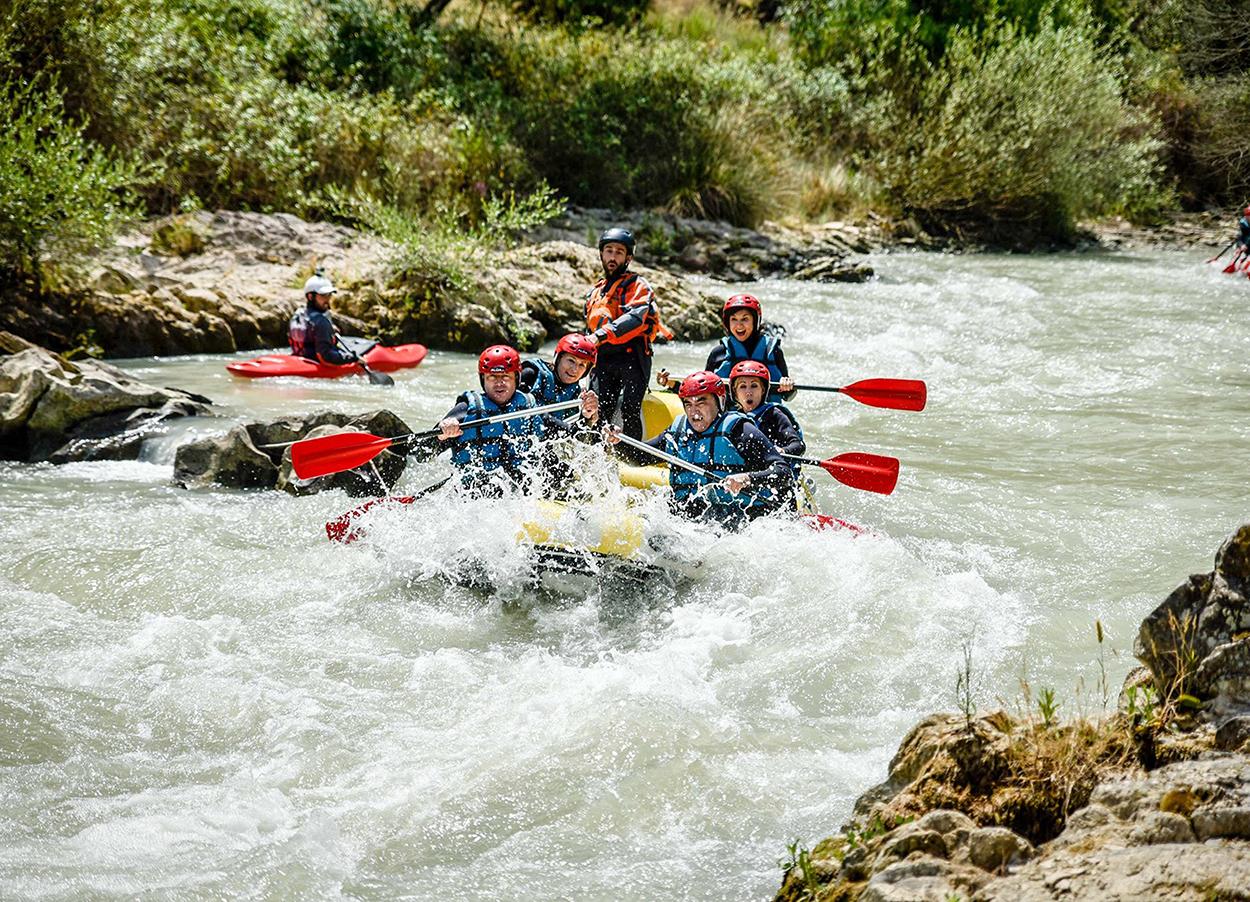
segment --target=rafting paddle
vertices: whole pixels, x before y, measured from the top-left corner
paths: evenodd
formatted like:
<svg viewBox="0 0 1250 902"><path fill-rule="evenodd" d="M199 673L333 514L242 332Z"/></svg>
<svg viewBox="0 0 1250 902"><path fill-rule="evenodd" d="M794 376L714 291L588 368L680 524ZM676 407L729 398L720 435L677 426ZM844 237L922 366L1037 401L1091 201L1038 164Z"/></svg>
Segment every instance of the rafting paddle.
<svg viewBox="0 0 1250 902"><path fill-rule="evenodd" d="M892 493L897 483L899 472L899 461L895 458L857 452L849 452L825 460L782 454L785 458L807 465L819 467L844 484L864 490L888 495Z"/></svg>
<svg viewBox="0 0 1250 902"><path fill-rule="evenodd" d="M895 458L856 452L849 452L824 461L787 455L782 456L802 463L819 466L840 482L850 487L883 494L891 494L896 484L899 471L899 461ZM650 454L673 465L710 479L720 478L718 474L698 466L629 436L617 433L621 442Z"/></svg>
<svg viewBox="0 0 1250 902"><path fill-rule="evenodd" d="M361 367L371 384L377 385L392 386L395 384L393 378L386 374L374 371L365 363L363 356L352 351L343 341L341 336L335 332L335 340L339 347L353 356L355 363Z"/></svg>
<svg viewBox="0 0 1250 902"><path fill-rule="evenodd" d="M927 386L922 380L874 378L859 381L843 387L797 384L793 386L795 390L842 393L865 405L883 408L916 411L924 410L927 399ZM779 390L779 382L770 382L770 390ZM670 381L680 384L685 378L669 377ZM667 390L676 392L676 387L670 385Z"/></svg>
<svg viewBox="0 0 1250 902"><path fill-rule="evenodd" d="M797 384L793 387L797 390L842 393L863 404L876 407L915 411L924 410L927 399L927 386L922 380L875 378L856 382L844 387ZM776 389L779 383L770 383L770 388Z"/></svg>
<svg viewBox="0 0 1250 902"><path fill-rule="evenodd" d="M376 436L369 433L347 432L298 441L291 446L292 466L296 476L301 479L308 479L353 469L366 463L391 446L410 445L419 440L440 435L441 427L430 430L390 438ZM579 399L544 406L528 408L461 423L462 429L569 409L580 404Z"/></svg>
<svg viewBox="0 0 1250 902"><path fill-rule="evenodd" d="M1236 244L1237 240L1236 238L1227 245L1227 246L1216 255L1206 261L1207 264L1214 262L1220 258L1225 253Z"/></svg>

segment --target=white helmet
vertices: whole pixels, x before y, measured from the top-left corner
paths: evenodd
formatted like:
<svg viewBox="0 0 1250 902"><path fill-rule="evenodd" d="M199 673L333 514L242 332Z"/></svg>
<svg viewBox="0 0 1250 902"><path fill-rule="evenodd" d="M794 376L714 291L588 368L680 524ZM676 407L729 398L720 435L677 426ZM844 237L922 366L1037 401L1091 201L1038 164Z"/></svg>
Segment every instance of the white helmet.
<svg viewBox="0 0 1250 902"><path fill-rule="evenodd" d="M329 279L319 274L310 277L306 282L304 286L303 292L305 296L311 293L327 295L336 293L336 289Z"/></svg>

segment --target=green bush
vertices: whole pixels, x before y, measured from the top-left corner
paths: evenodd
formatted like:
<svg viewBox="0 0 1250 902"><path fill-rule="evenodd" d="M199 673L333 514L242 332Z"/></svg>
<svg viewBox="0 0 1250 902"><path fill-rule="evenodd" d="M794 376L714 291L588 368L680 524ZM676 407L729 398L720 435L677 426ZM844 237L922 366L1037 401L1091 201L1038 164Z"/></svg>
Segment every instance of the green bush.
<svg viewBox="0 0 1250 902"><path fill-rule="evenodd" d="M869 167L900 207L937 232L986 235L996 240L1068 237L1077 217L1118 212L1145 213L1167 200L1159 182L1158 142L1147 119L1129 108L1122 97L1123 71L1116 57L1097 46L1091 23L1042 25L1034 34L1023 35L1012 25L1000 25L977 34L962 30L951 31L949 49L940 63L929 66L914 96L887 96L871 136L874 146Z"/></svg>
<svg viewBox="0 0 1250 902"><path fill-rule="evenodd" d="M53 85L39 83L22 87L0 82L0 121L7 123L0 133L0 268L20 280L31 280L36 296L42 293L42 256L54 253L62 262L101 243L128 217L129 207L126 189L135 176L131 167L115 160L83 138L82 128L64 118L60 94Z"/></svg>

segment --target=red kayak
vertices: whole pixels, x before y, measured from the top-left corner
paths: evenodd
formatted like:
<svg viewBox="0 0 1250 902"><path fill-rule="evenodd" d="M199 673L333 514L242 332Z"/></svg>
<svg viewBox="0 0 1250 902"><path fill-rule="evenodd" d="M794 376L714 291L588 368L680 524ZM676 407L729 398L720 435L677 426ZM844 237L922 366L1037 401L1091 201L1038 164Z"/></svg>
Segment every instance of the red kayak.
<svg viewBox="0 0 1250 902"><path fill-rule="evenodd" d="M352 375L362 375L364 371L358 364L330 365L290 354L272 354L226 365L227 370L235 376L251 378L294 376L313 378L336 378ZM366 365L373 371L386 372L415 367L420 364L427 354L427 349L424 345L413 343L389 347L375 345L363 355Z"/></svg>

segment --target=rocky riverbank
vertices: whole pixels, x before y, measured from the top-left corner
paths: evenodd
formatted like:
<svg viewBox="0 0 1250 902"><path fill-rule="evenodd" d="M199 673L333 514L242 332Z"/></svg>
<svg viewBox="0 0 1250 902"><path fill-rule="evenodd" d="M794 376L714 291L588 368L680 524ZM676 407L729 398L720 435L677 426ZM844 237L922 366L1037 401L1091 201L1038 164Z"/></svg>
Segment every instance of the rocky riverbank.
<svg viewBox="0 0 1250 902"><path fill-rule="evenodd" d="M395 266L392 246L376 237L338 225L303 221L291 215L220 211L181 215L146 223L85 264L85 278L38 299L16 296L0 306L0 328L57 351L115 357L229 352L284 346L288 319L301 302L300 287L316 268L323 268L340 289L335 302L335 317L346 334L361 334L390 343L413 342L474 352L491 343L507 342L529 351L550 337L582 326L582 295L601 273L593 241L601 222L633 222L604 211L574 212L466 275L467 283L452 284L438 275ZM665 322L680 340L707 340L720 334L719 309L724 297L692 286L684 277L695 272L737 282L771 276L862 281L872 276L871 267L847 261L848 255L872 247L853 226L799 234L767 234L694 220L639 214L642 238L634 267L654 285Z"/></svg>
<svg viewBox="0 0 1250 902"><path fill-rule="evenodd" d="M1050 900L1250 900L1250 526L1240 527L1218 550L1213 571L1188 578L1143 622L1134 653L1146 666L1128 675L1117 712L1105 719L1058 724L1041 704L1037 716L938 714L917 725L902 742L885 781L859 798L851 822L809 851L794 846L778 902L917 902Z"/></svg>

